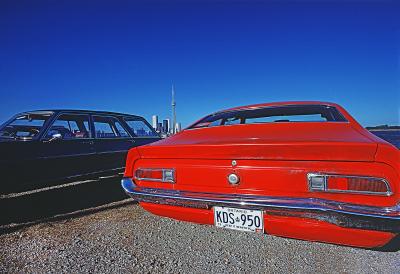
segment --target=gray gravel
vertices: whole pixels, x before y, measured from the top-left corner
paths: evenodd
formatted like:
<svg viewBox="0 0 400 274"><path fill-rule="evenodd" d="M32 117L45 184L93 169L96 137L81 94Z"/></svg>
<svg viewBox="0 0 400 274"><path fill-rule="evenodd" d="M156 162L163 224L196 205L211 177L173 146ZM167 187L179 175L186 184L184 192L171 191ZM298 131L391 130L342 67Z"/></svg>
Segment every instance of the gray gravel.
<svg viewBox="0 0 400 274"><path fill-rule="evenodd" d="M264 235L227 230L205 225L199 225L158 217L146 212L137 205L130 204L117 208L105 210L85 216L37 224L11 233L0 235L0 273L90 273L94 272L115 273L203 273L207 272L220 273L258 273L262 272L295 273L330 273L334 272L347 273L400 273L400 252L388 253L317 243L313 243Z"/></svg>

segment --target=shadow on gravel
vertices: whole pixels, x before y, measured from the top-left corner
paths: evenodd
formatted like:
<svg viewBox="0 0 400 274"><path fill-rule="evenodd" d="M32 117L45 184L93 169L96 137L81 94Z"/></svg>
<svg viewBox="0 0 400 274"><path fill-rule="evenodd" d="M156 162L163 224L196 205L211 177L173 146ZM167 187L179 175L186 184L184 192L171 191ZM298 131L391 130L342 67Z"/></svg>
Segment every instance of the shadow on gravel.
<svg viewBox="0 0 400 274"><path fill-rule="evenodd" d="M0 234L8 233L33 224L51 220L60 220L84 215L110 208L121 206L121 204L131 203L127 198L120 185L120 176L115 177L86 182L81 184L74 185L27 194L22 196L1 198L0 203L1 212L0 217ZM126 200L120 203L115 202Z"/></svg>

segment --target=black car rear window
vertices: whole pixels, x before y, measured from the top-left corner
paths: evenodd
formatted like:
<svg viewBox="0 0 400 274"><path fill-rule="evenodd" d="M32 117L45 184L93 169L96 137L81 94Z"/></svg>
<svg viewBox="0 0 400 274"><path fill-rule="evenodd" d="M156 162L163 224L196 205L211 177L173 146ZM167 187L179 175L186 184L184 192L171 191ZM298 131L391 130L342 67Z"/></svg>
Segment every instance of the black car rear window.
<svg viewBox="0 0 400 274"><path fill-rule="evenodd" d="M333 106L321 105L288 105L284 106L268 107L252 109L242 109L230 111L220 112L207 116L189 128L194 128L209 127L223 125L245 124L266 123L293 122L347 122L343 115Z"/></svg>

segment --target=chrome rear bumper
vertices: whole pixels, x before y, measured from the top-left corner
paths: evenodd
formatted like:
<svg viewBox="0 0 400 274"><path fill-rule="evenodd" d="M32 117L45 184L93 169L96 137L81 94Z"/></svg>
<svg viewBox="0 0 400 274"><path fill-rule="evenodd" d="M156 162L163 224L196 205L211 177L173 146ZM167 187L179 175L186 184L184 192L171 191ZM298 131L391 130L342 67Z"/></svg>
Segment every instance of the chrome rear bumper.
<svg viewBox="0 0 400 274"><path fill-rule="evenodd" d="M194 208L210 209L214 206L221 206L263 210L265 214L270 215L287 216L314 219L328 222L342 227L382 231L396 233L400 233L400 204L392 207L385 207L365 206L322 199L312 198L300 198L278 197L247 195L223 194L172 190L138 187L131 178L123 178L121 182L122 186L126 193L136 201Z"/></svg>

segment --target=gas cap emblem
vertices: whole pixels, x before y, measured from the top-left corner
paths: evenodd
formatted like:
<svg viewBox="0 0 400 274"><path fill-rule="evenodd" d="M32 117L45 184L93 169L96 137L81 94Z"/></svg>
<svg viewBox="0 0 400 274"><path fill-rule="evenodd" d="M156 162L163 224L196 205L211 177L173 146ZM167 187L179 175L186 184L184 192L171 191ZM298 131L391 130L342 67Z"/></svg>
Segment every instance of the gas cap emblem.
<svg viewBox="0 0 400 274"><path fill-rule="evenodd" d="M233 173L232 173L228 175L228 181L231 185L235 185L239 184L240 179L239 176Z"/></svg>

